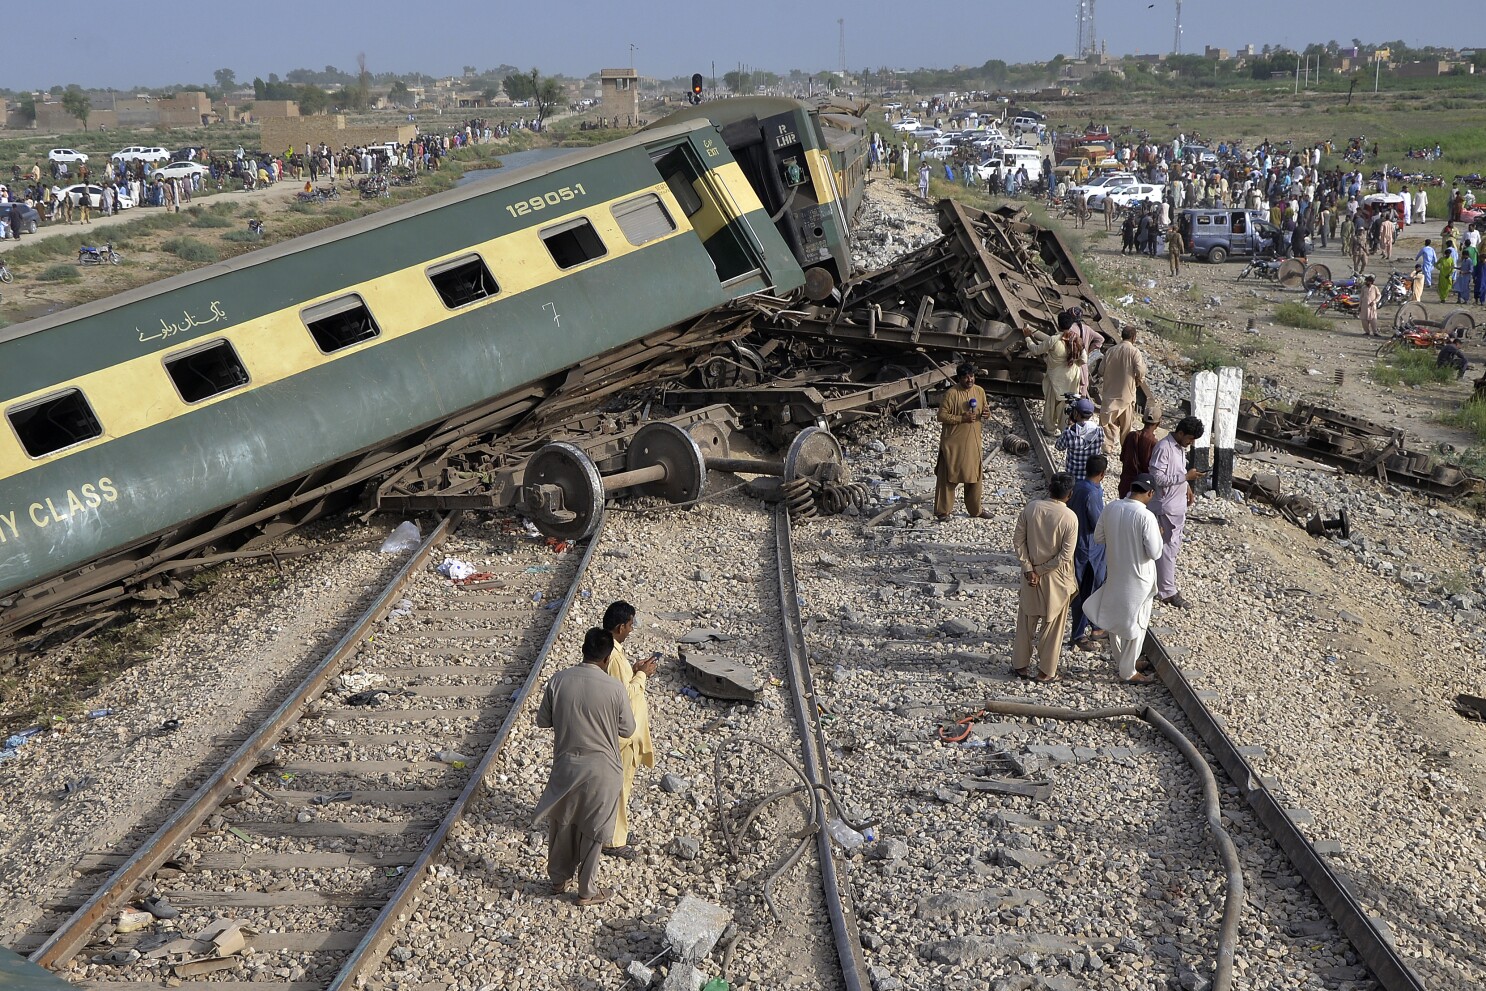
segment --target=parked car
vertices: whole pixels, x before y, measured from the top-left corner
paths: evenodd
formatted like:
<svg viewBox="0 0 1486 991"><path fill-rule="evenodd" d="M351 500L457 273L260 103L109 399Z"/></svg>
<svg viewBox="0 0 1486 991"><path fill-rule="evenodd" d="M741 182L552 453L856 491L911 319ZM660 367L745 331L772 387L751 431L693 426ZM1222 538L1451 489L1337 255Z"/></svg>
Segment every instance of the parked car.
<svg viewBox="0 0 1486 991"><path fill-rule="evenodd" d="M75 184L61 189L60 194L69 198L75 207L79 204L85 190L89 200L90 209L97 209L100 205L102 193L102 187L95 184ZM132 208L136 205L131 196L120 187L115 190L119 210Z"/></svg>
<svg viewBox="0 0 1486 991"><path fill-rule="evenodd" d="M1084 183L1070 187L1068 194L1071 199L1081 193L1090 198L1096 195L1107 193L1122 186L1134 185L1138 182L1131 173L1113 173L1105 175L1093 177Z"/></svg>
<svg viewBox="0 0 1486 991"><path fill-rule="evenodd" d="M74 164L87 163L88 155L69 148L55 148L48 151L47 156L48 160L52 162Z"/></svg>
<svg viewBox="0 0 1486 991"><path fill-rule="evenodd" d="M1184 236L1188 251L1196 257L1219 264L1230 257L1250 257L1263 252L1271 252L1282 258L1287 240L1283 232L1267 221L1265 211L1257 210L1213 208L1185 208L1179 212L1178 224Z"/></svg>
<svg viewBox="0 0 1486 991"><path fill-rule="evenodd" d="M20 223L22 234L36 234L40 219L38 212L24 202L14 201L8 206L0 207L0 213L9 223L14 211L20 211ZM7 229L7 237L15 237L14 231Z"/></svg>
<svg viewBox="0 0 1486 991"><path fill-rule="evenodd" d="M153 171L152 175L154 179L187 178L193 175L209 176L210 170L205 166L195 161L174 161Z"/></svg>
<svg viewBox="0 0 1486 991"><path fill-rule="evenodd" d="M171 158L170 152L163 148L155 146L131 146L114 153L111 157L115 162L123 163L141 160L148 162L165 161Z"/></svg>
<svg viewBox="0 0 1486 991"><path fill-rule="evenodd" d="M1159 203L1164 197L1164 187L1152 184L1136 183L1130 184L1104 187L1090 194L1086 200L1091 209L1103 209L1105 199L1110 199L1120 208L1128 208L1137 202L1148 201Z"/></svg>
<svg viewBox="0 0 1486 991"><path fill-rule="evenodd" d="M920 122L914 118L906 118L893 124L892 129L896 131L905 132L910 132L917 131L920 126Z"/></svg>
<svg viewBox="0 0 1486 991"><path fill-rule="evenodd" d="M171 156L171 161L176 162L198 161L201 159L203 148L200 146L188 146L176 150Z"/></svg>

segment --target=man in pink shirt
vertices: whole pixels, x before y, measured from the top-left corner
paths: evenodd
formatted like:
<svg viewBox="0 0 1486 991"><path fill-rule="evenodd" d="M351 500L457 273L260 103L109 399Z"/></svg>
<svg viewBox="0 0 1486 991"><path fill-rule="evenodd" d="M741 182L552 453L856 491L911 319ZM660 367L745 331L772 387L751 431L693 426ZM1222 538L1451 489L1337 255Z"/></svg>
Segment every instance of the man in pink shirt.
<svg viewBox="0 0 1486 991"><path fill-rule="evenodd" d="M1183 530L1188 508L1196 499L1189 483L1202 476L1205 472L1187 468L1187 451L1205 431L1204 424L1196 416L1188 416L1181 419L1172 432L1156 444L1151 457L1149 473L1155 485L1155 494L1149 507L1156 516L1163 542L1163 551L1157 562L1157 596L1160 602L1184 609L1190 608L1190 604L1178 591L1176 579L1176 560L1181 547Z"/></svg>

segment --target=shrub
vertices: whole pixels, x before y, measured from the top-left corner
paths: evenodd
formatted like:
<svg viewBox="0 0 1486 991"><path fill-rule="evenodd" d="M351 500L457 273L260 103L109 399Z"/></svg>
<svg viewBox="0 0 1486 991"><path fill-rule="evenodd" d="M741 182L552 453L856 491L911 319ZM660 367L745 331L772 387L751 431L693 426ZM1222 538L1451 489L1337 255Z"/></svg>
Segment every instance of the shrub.
<svg viewBox="0 0 1486 991"><path fill-rule="evenodd" d="M262 240L262 236L250 230L232 230L221 235L225 241L240 243L250 243Z"/></svg>
<svg viewBox="0 0 1486 991"><path fill-rule="evenodd" d="M1328 325L1323 317L1315 313L1303 303L1287 302L1279 305L1274 310L1274 321L1283 325L1302 329L1319 330L1326 329Z"/></svg>
<svg viewBox="0 0 1486 991"><path fill-rule="evenodd" d="M1480 441L1486 444L1486 402L1469 401L1464 403L1454 412L1443 417L1443 422L1461 429L1473 432Z"/></svg>
<svg viewBox="0 0 1486 991"><path fill-rule="evenodd" d="M39 281L58 282L70 282L79 281L81 277L75 265L67 264L55 264L44 269L35 276Z"/></svg>
<svg viewBox="0 0 1486 991"><path fill-rule="evenodd" d="M1374 381L1383 386L1396 386L1400 385L1417 386L1435 383L1448 383L1456 379L1455 369L1436 365L1436 353L1432 350L1411 350L1395 352L1379 359L1372 369L1371 376Z"/></svg>
<svg viewBox="0 0 1486 991"><path fill-rule="evenodd" d="M196 228L224 228L233 226L233 221L227 216L222 213L213 211L202 211L194 207L190 212L192 216L190 226Z"/></svg>
<svg viewBox="0 0 1486 991"><path fill-rule="evenodd" d="M166 240L162 245L162 249L177 256L186 262L203 263L216 261L219 257L218 251L211 246L192 237L177 237Z"/></svg>

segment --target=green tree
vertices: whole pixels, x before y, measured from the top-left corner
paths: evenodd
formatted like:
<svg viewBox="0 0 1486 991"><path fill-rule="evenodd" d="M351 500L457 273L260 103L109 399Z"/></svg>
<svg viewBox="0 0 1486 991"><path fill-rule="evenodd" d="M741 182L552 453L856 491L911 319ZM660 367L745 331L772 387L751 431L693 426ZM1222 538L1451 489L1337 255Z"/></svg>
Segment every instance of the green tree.
<svg viewBox="0 0 1486 991"><path fill-rule="evenodd" d="M88 119L92 108L90 98L75 84L67 87L62 96L61 102L64 109L72 116L78 119L86 132Z"/></svg>
<svg viewBox="0 0 1486 991"><path fill-rule="evenodd" d="M295 98L302 114L311 115L322 113L329 107L330 99L329 94L318 86L306 85L299 88Z"/></svg>
<svg viewBox="0 0 1486 991"><path fill-rule="evenodd" d="M517 73L513 73L504 77L502 87L508 99L515 101L521 101L533 99L536 95L531 76Z"/></svg>
<svg viewBox="0 0 1486 991"><path fill-rule="evenodd" d="M234 70L227 68L221 68L214 71L214 77L217 87L225 93L230 91L236 88L237 84Z"/></svg>
<svg viewBox="0 0 1486 991"><path fill-rule="evenodd" d="M36 117L36 108L34 94L27 92L21 95L18 102L19 113L27 120L34 122Z"/></svg>
<svg viewBox="0 0 1486 991"><path fill-rule="evenodd" d="M397 106L402 107L411 105L413 98L408 86L401 80L397 80L391 86L388 93L388 98L391 103Z"/></svg>
<svg viewBox="0 0 1486 991"><path fill-rule="evenodd" d="M1003 60L997 59L991 59L984 63L981 70L985 77L990 83L998 85L1002 83L1007 79L1008 71L1007 63Z"/></svg>
<svg viewBox="0 0 1486 991"><path fill-rule="evenodd" d="M565 88L554 78L541 79L536 68L531 71L530 77L535 94L534 103L539 128L553 107L560 105L566 98Z"/></svg>
<svg viewBox="0 0 1486 991"><path fill-rule="evenodd" d="M500 91L498 87L494 86L488 86L483 90L482 95L485 106L493 106L500 96Z"/></svg>
<svg viewBox="0 0 1486 991"><path fill-rule="evenodd" d="M735 93L741 93L753 91L754 83L751 74L734 70L724 74L723 80L726 87Z"/></svg>

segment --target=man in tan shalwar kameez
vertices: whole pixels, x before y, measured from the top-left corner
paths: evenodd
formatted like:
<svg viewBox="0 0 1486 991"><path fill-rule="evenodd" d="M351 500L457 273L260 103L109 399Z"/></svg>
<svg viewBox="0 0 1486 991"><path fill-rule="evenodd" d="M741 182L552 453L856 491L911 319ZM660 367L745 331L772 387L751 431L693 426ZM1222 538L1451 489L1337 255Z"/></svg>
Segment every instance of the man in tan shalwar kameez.
<svg viewBox="0 0 1486 991"><path fill-rule="evenodd" d="M1070 474L1059 472L1050 480L1048 497L1032 501L1020 514L1014 531L1014 546L1023 574L1020 590L1013 658L1013 672L1023 677L1034 678L1031 672L1035 638L1039 672L1034 679L1043 682L1055 680L1070 603L1077 590L1074 562L1078 536L1078 518L1067 505L1074 488L1074 480Z"/></svg>
<svg viewBox="0 0 1486 991"><path fill-rule="evenodd" d="M1146 388L1147 364L1137 345L1138 331L1134 326L1127 326L1121 331L1122 341L1106 353L1101 366L1102 373L1101 396L1103 403L1101 422L1105 435L1105 448L1107 453L1118 456L1126 435L1136 429L1135 416L1137 388Z"/></svg>
<svg viewBox="0 0 1486 991"><path fill-rule="evenodd" d="M635 733L635 725L625 688L605 672L613 646L613 637L603 630L589 629L583 643L584 662L557 673L547 683L536 719L537 727L555 729L553 768L544 792L533 815L533 824L548 818L548 872L554 894L564 894L576 874L578 882L579 905L601 904L612 892L595 887L602 845L613 833L623 784L618 739Z"/></svg>
<svg viewBox="0 0 1486 991"><path fill-rule="evenodd" d="M628 859L634 855L629 843L627 808L632 793L634 777L638 766L653 767L655 762L645 693L648 680L656 671L655 657L645 659L632 667L621 646L634 630L636 610L631 604L621 600L609 604L603 619L603 628L613 636L614 644L606 672L625 687L634 718L635 730L620 740L620 755L623 773L623 788L613 835L603 853Z"/></svg>
<svg viewBox="0 0 1486 991"><path fill-rule="evenodd" d="M982 450L981 423L988 415L986 395L982 388L974 384L975 370L973 363L965 362L958 366L954 385L946 391L938 412L938 420L943 425L936 469L935 514L940 521L947 519L952 512L957 485L963 484L966 510L970 517L982 516Z"/></svg>

